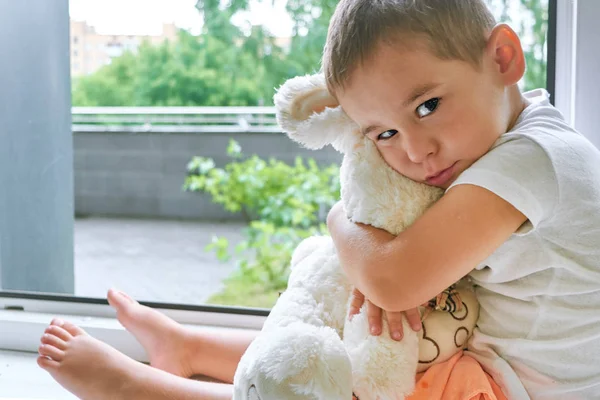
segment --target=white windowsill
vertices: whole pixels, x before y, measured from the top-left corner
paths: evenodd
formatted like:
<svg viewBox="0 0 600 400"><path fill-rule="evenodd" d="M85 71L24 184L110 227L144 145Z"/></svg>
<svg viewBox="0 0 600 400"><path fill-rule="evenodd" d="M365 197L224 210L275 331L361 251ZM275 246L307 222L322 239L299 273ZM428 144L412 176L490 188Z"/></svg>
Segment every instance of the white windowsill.
<svg viewBox="0 0 600 400"><path fill-rule="evenodd" d="M93 336L138 361L147 362L147 357L141 345L120 324L116 318L108 316L86 316L70 314L6 310L0 309L0 400L12 399L59 400L71 400L75 398L54 381L49 374L37 366L36 359L41 336L52 319L58 317L77 324ZM182 324L189 329L208 329L253 330L260 329L265 317L233 315L175 310L160 310L171 317L189 322ZM212 314L208 320L214 323L219 319L220 321L213 325L190 323L194 319L202 320L206 314ZM106 306L77 305L80 307L89 307L92 311L95 307L97 315L98 309L111 310ZM234 327L242 323L246 327Z"/></svg>
<svg viewBox="0 0 600 400"><path fill-rule="evenodd" d="M21 399L70 400L76 398L61 387L48 373L37 366L36 360L40 337L47 326L54 316L59 316L78 324L98 338L110 339L112 345L127 349L127 353L137 359L144 359L145 355L142 349L124 329L119 327L118 321L112 318L91 318L72 315L55 315L20 311L0 310L0 399L9 398Z"/></svg>
<svg viewBox="0 0 600 400"><path fill-rule="evenodd" d="M38 355L35 353L0 350L0 400L74 400L77 398L60 386L48 373L37 366L36 360ZM202 379L199 377L194 377L194 379Z"/></svg>
<svg viewBox="0 0 600 400"><path fill-rule="evenodd" d="M0 400L8 399L37 400L74 400L77 398L65 390L56 382L52 378L48 373L37 366L36 361L37 355L33 353L17 352L0 350Z"/></svg>
<svg viewBox="0 0 600 400"><path fill-rule="evenodd" d="M46 328L53 318L57 317L75 323L96 338L114 347L128 356L142 362L148 361L143 349L131 334L122 327L116 318L110 317L73 315L58 313L43 313L37 312L4 310L0 310L0 349L28 352L37 352L40 338ZM194 323L178 321L189 329L204 329L259 330L266 317L241 316L233 315L222 315L211 313L215 316L234 321L240 317L250 318L255 322L255 326L239 326L222 324ZM201 319L203 313L197 312L197 316Z"/></svg>

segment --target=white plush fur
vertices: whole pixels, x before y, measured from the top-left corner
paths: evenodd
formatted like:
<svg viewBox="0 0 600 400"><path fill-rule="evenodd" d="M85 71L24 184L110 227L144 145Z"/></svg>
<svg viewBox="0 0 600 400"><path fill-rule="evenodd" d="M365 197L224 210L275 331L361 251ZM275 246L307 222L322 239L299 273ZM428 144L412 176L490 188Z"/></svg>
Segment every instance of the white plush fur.
<svg viewBox="0 0 600 400"><path fill-rule="evenodd" d="M293 255L288 287L272 310L261 333L242 358L234 379L235 399L283 400L287 399L350 400L353 392L362 400L401 400L413 391L419 355L419 336L404 323L404 339L398 343L390 338L385 321L382 336L370 336L364 308L349 322L347 317L351 286L341 269L331 237L312 237L300 243ZM275 96L279 125L292 139L311 149L318 149L330 144L344 155L340 173L342 203L349 219L384 229L394 234L399 234L443 194L441 190L411 181L391 169L381 157L373 143L365 137L328 93L322 75L293 78L286 82Z"/></svg>

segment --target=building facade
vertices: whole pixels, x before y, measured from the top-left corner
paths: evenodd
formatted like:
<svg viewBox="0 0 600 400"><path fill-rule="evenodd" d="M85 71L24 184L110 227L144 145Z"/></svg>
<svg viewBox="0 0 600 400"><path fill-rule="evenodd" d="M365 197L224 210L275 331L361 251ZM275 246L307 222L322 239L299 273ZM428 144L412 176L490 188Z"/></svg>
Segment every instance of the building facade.
<svg viewBox="0 0 600 400"><path fill-rule="evenodd" d="M88 75L94 72L103 66L109 64L114 57L118 57L127 51L135 52L140 45L146 40L153 44L159 44L166 40L176 40L178 28L173 24L163 24L162 33L158 35L106 35L97 33L93 27L89 25L84 21L78 21L70 20L70 38L71 76L79 76Z"/></svg>

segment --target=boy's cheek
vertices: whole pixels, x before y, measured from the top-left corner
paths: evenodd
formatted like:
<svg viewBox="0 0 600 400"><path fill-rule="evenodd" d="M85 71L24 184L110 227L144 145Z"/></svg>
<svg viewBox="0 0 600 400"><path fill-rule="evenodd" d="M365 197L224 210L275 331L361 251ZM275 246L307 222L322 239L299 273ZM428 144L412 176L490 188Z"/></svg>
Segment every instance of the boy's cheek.
<svg viewBox="0 0 600 400"><path fill-rule="evenodd" d="M327 216L326 223L331 233L331 229L334 225L341 214L342 210L342 206L341 201L339 201L331 208Z"/></svg>

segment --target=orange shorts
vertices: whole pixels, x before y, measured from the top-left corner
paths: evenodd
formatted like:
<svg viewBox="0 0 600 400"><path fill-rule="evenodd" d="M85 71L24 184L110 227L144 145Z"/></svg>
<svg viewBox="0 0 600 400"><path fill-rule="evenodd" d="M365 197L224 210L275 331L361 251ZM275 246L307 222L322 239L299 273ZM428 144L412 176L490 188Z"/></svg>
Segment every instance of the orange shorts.
<svg viewBox="0 0 600 400"><path fill-rule="evenodd" d="M417 374L415 392L405 400L508 400L500 388L484 370L476 360L460 352L444 363L437 364L431 367L426 372Z"/></svg>
<svg viewBox="0 0 600 400"><path fill-rule="evenodd" d="M475 359L460 352L444 363L434 365L423 373L417 375L417 380L414 393L405 400L507 400L507 398L499 387Z"/></svg>

